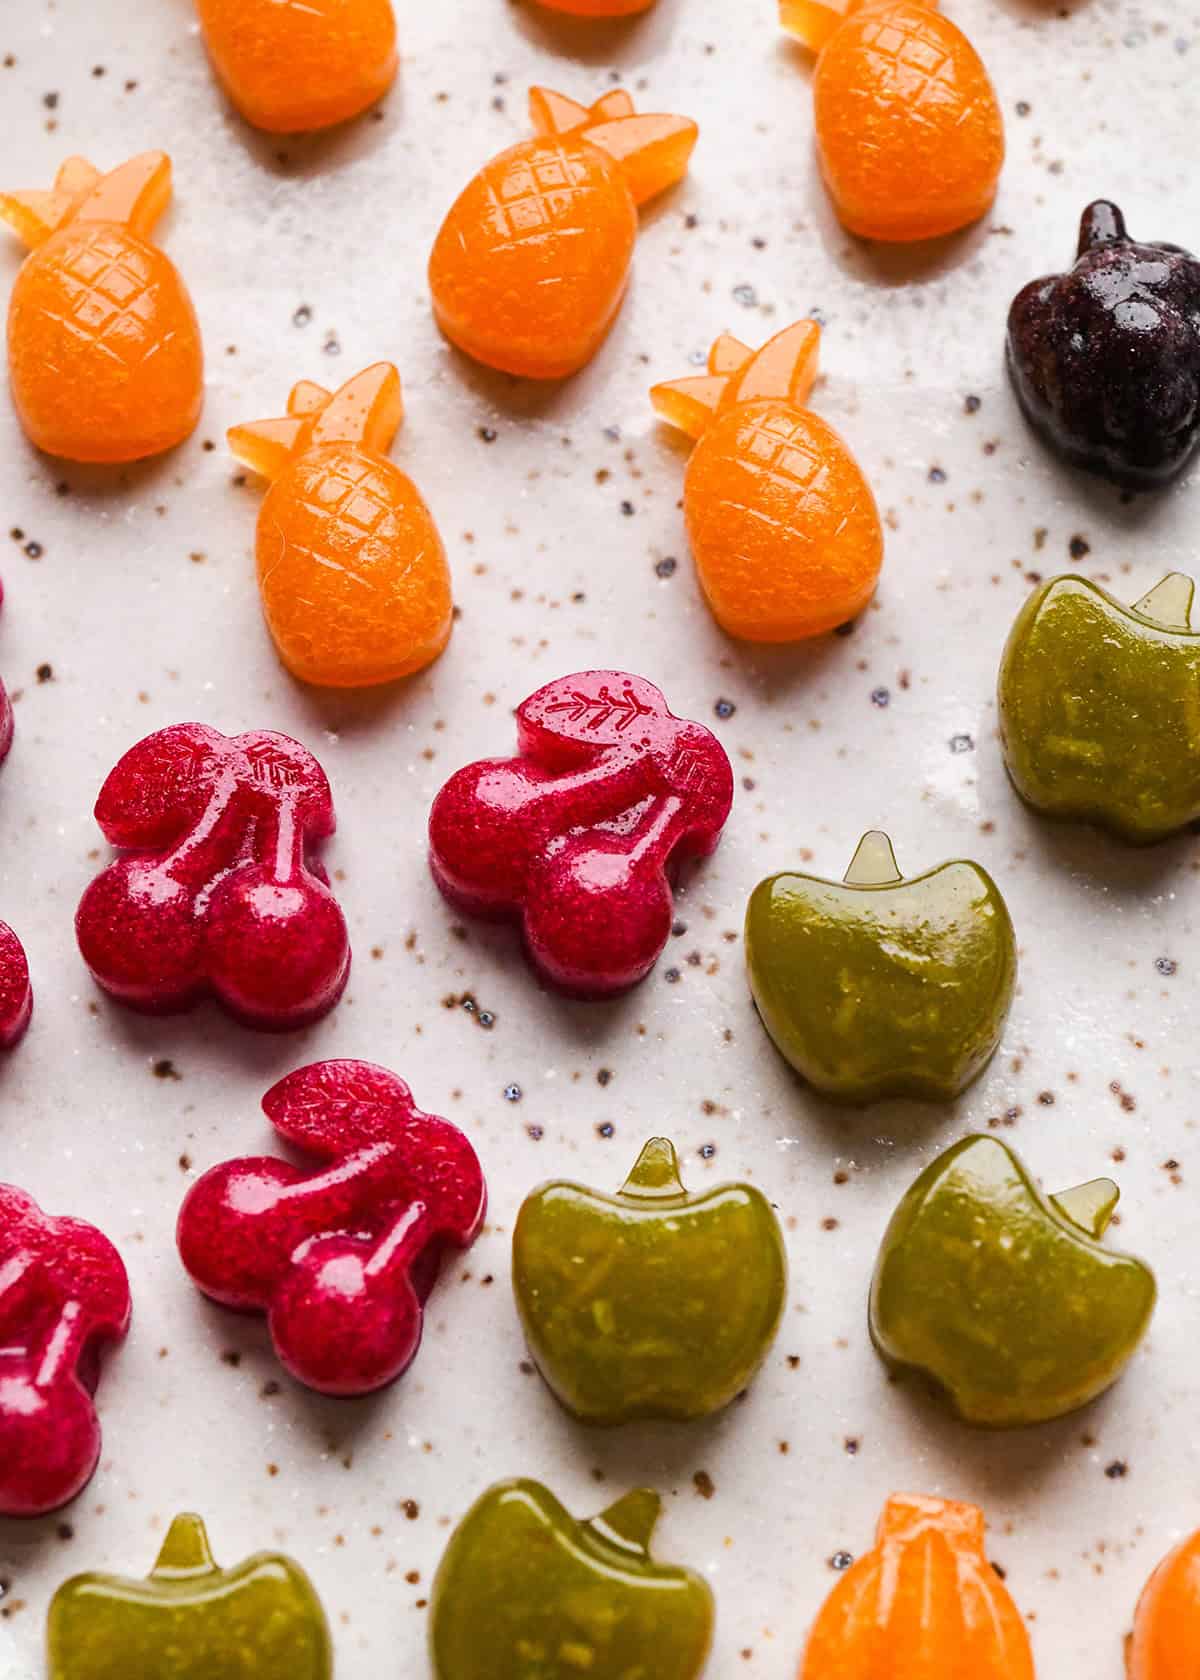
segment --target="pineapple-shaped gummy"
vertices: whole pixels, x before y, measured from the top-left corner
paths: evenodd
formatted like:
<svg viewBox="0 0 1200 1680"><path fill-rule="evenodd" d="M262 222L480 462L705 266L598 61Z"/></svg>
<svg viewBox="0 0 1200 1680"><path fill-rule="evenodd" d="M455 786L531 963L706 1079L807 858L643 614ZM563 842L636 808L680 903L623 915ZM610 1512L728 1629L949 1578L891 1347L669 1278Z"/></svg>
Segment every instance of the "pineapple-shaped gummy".
<svg viewBox="0 0 1200 1680"><path fill-rule="evenodd" d="M393 365L380 362L355 375L334 394L307 380L293 387L285 417L234 427L227 436L236 457L272 481L260 512L257 536L257 569L265 616L282 661L297 678L324 687L358 687L384 683L424 668L442 652L450 635L452 608L449 574L444 549L434 520L416 487L385 455L404 417L400 381Z"/></svg>
<svg viewBox="0 0 1200 1680"><path fill-rule="evenodd" d="M203 367L199 327L188 292L170 259L148 237L171 197L171 164L164 152L140 154L104 176L81 158L70 158L59 171L52 191L0 193L0 214L32 250L16 277L9 308L8 343L12 390L18 415L33 444L48 453L76 461L118 463L155 455L180 443L195 429L201 411Z"/></svg>
<svg viewBox="0 0 1200 1680"><path fill-rule="evenodd" d="M588 18L618 18L631 16L648 10L655 0L540 0L547 9Z"/></svg>
<svg viewBox="0 0 1200 1680"><path fill-rule="evenodd" d="M1003 122L994 89L979 56L966 36L937 10L937 0L851 0L844 13L818 0L779 0L782 25L818 55L814 84L815 126L822 171L842 224L854 234L891 243L924 240L960 229L985 214L994 198L1005 151Z"/></svg>
<svg viewBox="0 0 1200 1680"><path fill-rule="evenodd" d="M623 299L638 226L637 206L684 177L699 130L689 119L666 115L637 115L628 93L615 89L589 108L547 90L534 87L530 94L531 118L538 135L500 154L467 186L450 211L434 244L429 273L435 315L442 330L457 347L486 365L521 376L553 380L574 373L589 361L607 334Z"/></svg>
<svg viewBox="0 0 1200 1680"><path fill-rule="evenodd" d="M395 77L398 63L395 20L391 0L198 0L199 16L214 67L230 98L247 121L268 132L285 133L326 128L356 116L386 94Z"/></svg>
<svg viewBox="0 0 1200 1680"><path fill-rule="evenodd" d="M879 1519L875 1547L860 1557L835 1586L815 1620L797 1680L1035 1680L1029 1637L1017 1606L985 1554L985 1514L973 1505L921 1495L892 1495Z"/></svg>
<svg viewBox="0 0 1200 1680"><path fill-rule="evenodd" d="M702 589L714 615L726 633L752 642L787 642L818 635L854 618L872 597L882 562L883 536L874 498L862 471L839 435L805 406L817 371L820 328L805 319L783 330L757 353L727 333L713 344L706 374L656 386L650 396L661 417L699 440L687 466L684 497L685 519Z"/></svg>

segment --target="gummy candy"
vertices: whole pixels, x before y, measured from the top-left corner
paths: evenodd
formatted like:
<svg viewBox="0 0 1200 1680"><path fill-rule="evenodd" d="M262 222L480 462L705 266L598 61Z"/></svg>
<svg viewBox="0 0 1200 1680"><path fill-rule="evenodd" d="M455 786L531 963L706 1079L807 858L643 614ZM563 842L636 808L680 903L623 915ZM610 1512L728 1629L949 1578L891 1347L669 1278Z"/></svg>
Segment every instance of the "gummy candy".
<svg viewBox="0 0 1200 1680"><path fill-rule="evenodd" d="M822 171L840 221L852 234L888 242L920 241L953 232L980 218L993 203L1005 152L1003 122L995 92L978 54L960 30L937 11L937 0L851 0L844 13L818 0L779 0L782 25L818 55L813 90L818 152Z"/></svg>
<svg viewBox="0 0 1200 1680"><path fill-rule="evenodd" d="M690 1419L709 1416L733 1402L755 1376L777 1332L786 1297L787 1259L779 1223L763 1193L749 1184L727 1183L690 1194L683 1188L676 1151L668 1139L655 1137L646 1144L623 1188L611 1196L568 1181L548 1182L525 1199L513 1235L513 1280L518 1309L533 1359L557 1398L573 1415L588 1423L617 1424L644 1418Z"/></svg>
<svg viewBox="0 0 1200 1680"><path fill-rule="evenodd" d="M669 935L673 914L670 877L681 858L706 856L715 849L732 803L732 772L724 750L704 726L674 718L659 690L643 678L603 669L561 678L540 689L517 708L518 757L478 761L457 772L436 796L429 823L431 868L443 895L467 913L520 922L530 960L544 980L579 997L604 997L632 987L652 969Z"/></svg>
<svg viewBox="0 0 1200 1680"><path fill-rule="evenodd" d="M1128 1641L1126 1654L1128 1680L1191 1680L1200 1670L1200 1532L1195 1532L1175 1547L1159 1564L1145 1585L1137 1606L1133 1632Z"/></svg>
<svg viewBox="0 0 1200 1680"><path fill-rule="evenodd" d="M1050 1197L1043 1195L1013 1151L989 1135L962 1138L927 1167L902 1198L883 1239L870 1292L870 1331L877 1349L890 1366L924 1374L964 1421L994 1429L1040 1424L1084 1406L1114 1384L1148 1329L1157 1294L1154 1275L1140 1260L1105 1247L1101 1241L1119 1200L1118 1186L1103 1178Z"/></svg>
<svg viewBox="0 0 1200 1680"><path fill-rule="evenodd" d="M182 442L197 425L202 405L203 360L199 328L191 300L173 263L148 237L171 197L171 161L164 152L147 152L103 176L82 158L72 157L59 170L53 191L0 193L0 215L32 251L18 274L10 300L8 335L11 382L17 413L32 443L48 453L81 462L122 463L158 454Z"/></svg>
<svg viewBox="0 0 1200 1680"><path fill-rule="evenodd" d="M281 1553L258 1553L231 1569L220 1569L213 1560L203 1519L190 1513L175 1516L147 1581L97 1573L74 1576L55 1593L47 1620L48 1680L332 1680L333 1654L327 1619L312 1584L299 1566Z"/></svg>
<svg viewBox="0 0 1200 1680"><path fill-rule="evenodd" d="M662 1505L658 1494L647 1488L635 1488L588 1522L576 1521L547 1488L528 1479L497 1483L479 1498L452 1535L434 1581L429 1646L436 1680L579 1680L699 1680L712 1639L715 1606L707 1583L691 1570L654 1561L648 1548Z"/></svg>
<svg viewBox="0 0 1200 1680"><path fill-rule="evenodd" d="M892 1495L880 1516L875 1547L857 1560L832 1590L813 1625L798 1680L1018 1680L1034 1680L1033 1657L1022 1617L1001 1577L985 1556L984 1512L972 1505L922 1495Z"/></svg>
<svg viewBox="0 0 1200 1680"><path fill-rule="evenodd" d="M275 1352L288 1371L305 1385L330 1395L359 1395L378 1389L404 1374L421 1341L424 1302L433 1287L445 1248L469 1248L482 1228L487 1191L475 1151L456 1126L416 1109L408 1085L386 1069L350 1059L314 1063L289 1074L266 1094L262 1105L278 1135L322 1167L301 1169L274 1157L243 1157L212 1168L190 1190L179 1213L177 1239L184 1266L201 1291L229 1308L266 1313Z"/></svg>
<svg viewBox="0 0 1200 1680"><path fill-rule="evenodd" d="M1196 691L1200 675L1200 634L1190 626L1195 583L1184 574L1172 573L1130 607L1087 579L1067 574L1044 582L1028 599L1014 622L1002 657L998 685L999 718L1005 762L1016 791L1033 807L1053 817L1095 822L1131 844L1156 843L1200 818L1200 764L1194 747Z"/></svg>
<svg viewBox="0 0 1200 1680"><path fill-rule="evenodd" d="M1032 281L1015 297L1008 318L1007 365L1020 405L1036 433L1068 460L1128 487L1147 489L1165 484L1183 469L1200 440L1200 261L1176 245L1136 242L1128 236L1123 215L1115 204L1099 199L1083 211L1075 265L1069 271Z"/></svg>
<svg viewBox="0 0 1200 1680"><path fill-rule="evenodd" d="M380 99L392 85L398 66L395 18L390 0L197 0L200 19L213 65L233 103L249 123L268 132L285 133L326 128L356 116Z"/></svg>
<svg viewBox="0 0 1200 1680"><path fill-rule="evenodd" d="M654 4L654 0L539 0L547 9L588 18L623 18L646 11Z"/></svg>
<svg viewBox="0 0 1200 1680"><path fill-rule="evenodd" d="M862 837L843 883L794 872L768 877L755 888L746 910L745 951L752 992L763 1024L781 1053L809 1084L836 1100L861 1104L897 1097L949 1102L982 1072L999 1044L1016 982L1017 954L1013 925L1003 897L988 873L972 861L957 859L907 879L901 876L888 835L872 830Z"/></svg>
<svg viewBox="0 0 1200 1680"><path fill-rule="evenodd" d="M99 1230L80 1219L47 1216L24 1190L0 1183L0 1516L33 1517L53 1511L76 1497L92 1478L101 1452L101 1433L93 1399L105 1345L124 1339L130 1324L131 1303L126 1270L115 1248Z"/></svg>
<svg viewBox="0 0 1200 1680"><path fill-rule="evenodd" d="M538 135L501 153L469 184L450 211L435 241L429 272L435 315L442 332L460 349L486 365L520 376L554 380L574 373L592 358L612 325L624 295L638 227L637 207L683 178L699 132L689 119L666 115L638 115L627 92L613 89L590 108L536 86L530 93L531 118Z"/></svg>
<svg viewBox="0 0 1200 1680"><path fill-rule="evenodd" d="M385 361L362 371L333 394L307 380L293 387L286 417L235 427L227 434L235 456L273 481L258 518L257 573L268 625L284 664L299 679L331 688L384 683L421 669L442 653L450 634L452 614L449 573L438 529L414 484L384 456L404 416L397 369Z"/></svg>
<svg viewBox="0 0 1200 1680"><path fill-rule="evenodd" d="M311 844L332 834L336 822L326 774L305 747L281 734L259 731L228 738L203 724L187 723L160 730L129 750L110 773L97 800L96 818L109 843L128 852L95 878L83 895L75 920L80 950L97 983L121 1002L155 1014L186 1008L207 990L247 1025L285 1030L317 1020L336 1004L345 986L351 960L346 924L322 869L307 857Z"/></svg>
<svg viewBox="0 0 1200 1680"><path fill-rule="evenodd" d="M821 328L804 319L783 330L756 353L727 333L712 345L707 373L655 386L650 396L660 417L699 440L687 467L684 497L685 518L702 588L717 621L732 636L752 641L785 642L818 635L856 617L874 593L882 561L882 531L873 495L858 465L838 434L806 406L816 373Z"/></svg>
<svg viewBox="0 0 1200 1680"><path fill-rule="evenodd" d="M0 921L0 1050L12 1050L25 1034L32 1014L33 997L26 954L20 941L11 928Z"/></svg>

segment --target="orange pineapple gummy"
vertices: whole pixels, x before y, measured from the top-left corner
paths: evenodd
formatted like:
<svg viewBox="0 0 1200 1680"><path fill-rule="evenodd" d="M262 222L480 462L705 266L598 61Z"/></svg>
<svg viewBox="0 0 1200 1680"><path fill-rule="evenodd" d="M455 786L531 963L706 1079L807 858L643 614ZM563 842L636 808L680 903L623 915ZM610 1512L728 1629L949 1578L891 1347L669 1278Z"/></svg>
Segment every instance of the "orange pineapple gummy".
<svg viewBox="0 0 1200 1680"><path fill-rule="evenodd" d="M655 0L540 0L541 4L548 9L589 18L617 18L629 16L648 10Z"/></svg>
<svg viewBox="0 0 1200 1680"><path fill-rule="evenodd" d="M699 440L686 469L684 496L685 520L703 592L716 619L730 636L756 642L787 642L818 635L854 618L873 596L882 562L883 536L875 501L864 475L839 435L805 406L817 372L820 328L808 319L784 329L756 353L728 333L715 341L705 374L655 386L650 397L660 417Z"/></svg>
<svg viewBox="0 0 1200 1680"><path fill-rule="evenodd" d="M799 1680L1035 1680L1028 1634L1014 1601L984 1555L984 1514L975 1506L923 1496L896 1495L889 1499L879 1521L875 1548L859 1559L839 1580L816 1618L799 1672Z"/></svg>
<svg viewBox="0 0 1200 1680"><path fill-rule="evenodd" d="M1194 1533L1165 1557L1147 1581L1137 1607L1133 1632L1128 1640L1126 1653L1128 1680L1193 1680L1200 1671L1200 1533Z"/></svg>
<svg viewBox="0 0 1200 1680"><path fill-rule="evenodd" d="M272 481L259 514L256 548L258 579L267 623L282 661L295 677L315 685L341 688L377 685L411 674L432 662L446 647L453 619L450 580L444 549L434 520L416 487L386 456L404 415L397 369L383 361L352 377L335 394L308 380L293 386L286 416L233 427L227 437L236 458Z"/></svg>
<svg viewBox="0 0 1200 1680"><path fill-rule="evenodd" d="M324 128L355 117L381 98L391 86L398 68L395 20L391 0L196 0L212 63L231 100L248 122L267 132L286 133Z"/></svg>
<svg viewBox="0 0 1200 1680"><path fill-rule="evenodd" d="M511 147L489 163L456 200L437 237L428 269L435 315L441 329L456 346L480 362L512 374L543 379L566 377L586 364L600 346L616 316L624 294L638 226L637 206L683 178L698 135L696 124L680 116L636 114L629 94L615 89L588 108L548 89L532 88L529 106L537 137Z"/></svg>
<svg viewBox="0 0 1200 1680"><path fill-rule="evenodd" d="M31 250L12 288L8 321L8 345L12 391L19 418L32 443L50 454L81 462L120 463L155 455L182 442L197 425L203 401L203 361L199 327L188 292L172 262L148 237L171 197L171 163L163 152L147 152L103 176L82 158L72 157L59 169L53 190L0 193L0 215Z"/></svg>
<svg viewBox="0 0 1200 1680"><path fill-rule="evenodd" d="M937 11L937 0L851 0L844 13L816 0L779 0L782 25L818 55L813 87L818 151L823 175L842 224L853 234L888 242L918 241L949 233L977 220L993 203L1005 152L1003 121L994 89L979 56L964 34Z"/></svg>

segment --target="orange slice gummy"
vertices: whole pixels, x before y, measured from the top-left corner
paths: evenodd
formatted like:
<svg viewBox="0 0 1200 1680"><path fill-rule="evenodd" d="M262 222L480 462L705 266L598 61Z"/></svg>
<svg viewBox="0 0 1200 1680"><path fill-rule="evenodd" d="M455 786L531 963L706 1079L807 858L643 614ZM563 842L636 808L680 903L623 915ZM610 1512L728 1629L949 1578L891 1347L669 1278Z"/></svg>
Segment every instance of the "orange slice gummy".
<svg viewBox="0 0 1200 1680"><path fill-rule="evenodd" d="M984 1514L976 1506L925 1496L896 1494L887 1501L878 1525L876 1544L843 1575L827 1599L813 1625L798 1680L1035 1680L1029 1638L1018 1608L985 1556Z"/></svg>
<svg viewBox="0 0 1200 1680"><path fill-rule="evenodd" d="M851 233L890 242L918 241L952 232L981 217L993 202L1005 152L1003 122L996 95L981 59L965 35L936 9L936 0L853 0L844 14L818 0L779 0L782 25L818 54L813 90L818 151L823 175L842 223Z"/></svg>
<svg viewBox="0 0 1200 1680"><path fill-rule="evenodd" d="M183 441L197 425L202 405L203 360L198 322L188 292L170 259L148 238L171 197L171 165L166 153L149 151L103 176L82 158L71 158L59 169L53 190L0 193L0 214L32 252L19 270L8 309L8 346L12 392L19 417L33 444L51 454L82 462L121 463L155 455Z"/></svg>
<svg viewBox="0 0 1200 1680"><path fill-rule="evenodd" d="M256 547L258 580L267 624L284 665L299 679L320 686L343 688L378 685L410 674L430 664L445 648L453 622L450 578L444 549L431 513L414 484L385 456L403 419L401 384L396 368L383 361L360 372L333 394L310 380L293 386L286 416L233 427L227 437L236 458L272 481L260 511Z"/></svg>
<svg viewBox="0 0 1200 1680"><path fill-rule="evenodd" d="M467 186L450 211L436 239L428 269L434 310L440 328L459 349L486 365L520 376L553 380L574 373L591 359L609 330L624 296L638 225L637 206L683 178L699 131L689 119L667 115L638 115L624 90L614 90L589 108L550 90L533 88L529 105L536 136L500 154Z"/></svg>
<svg viewBox="0 0 1200 1680"><path fill-rule="evenodd" d="M727 333L712 345L706 373L653 387L651 398L660 417L699 440L686 469L684 496L685 520L701 586L715 618L731 636L755 642L789 642L821 634L855 618L874 593L883 557L882 531L874 497L861 470L840 436L805 406L817 372L820 328L804 319L783 330L756 353Z"/></svg>
<svg viewBox="0 0 1200 1680"><path fill-rule="evenodd" d="M356 116L380 99L392 85L398 68L395 20L391 0L197 0L198 11L212 63L231 100L249 123L268 132L285 133L326 128Z"/></svg>
<svg viewBox="0 0 1200 1680"><path fill-rule="evenodd" d="M1151 1575L1139 1599L1132 1633L1127 1642L1126 1657L1128 1680L1188 1680L1200 1671L1200 1532L1192 1534L1166 1556Z"/></svg>

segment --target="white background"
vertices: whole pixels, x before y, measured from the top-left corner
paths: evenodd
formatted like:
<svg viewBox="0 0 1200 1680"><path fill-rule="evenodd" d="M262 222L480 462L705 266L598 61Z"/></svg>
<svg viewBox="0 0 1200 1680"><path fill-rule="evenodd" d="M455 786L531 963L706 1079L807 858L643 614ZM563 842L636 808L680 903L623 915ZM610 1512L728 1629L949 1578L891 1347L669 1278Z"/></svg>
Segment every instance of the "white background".
<svg viewBox="0 0 1200 1680"><path fill-rule="evenodd" d="M1 777L0 911L27 941L38 998L32 1034L0 1074L0 1176L105 1228L126 1256L135 1294L135 1330L104 1376L102 1471L61 1519L0 1526L3 1628L33 1660L52 1587L77 1568L144 1573L175 1510L203 1510L222 1561L278 1543L314 1575L335 1627L340 1680L423 1673L424 1599L450 1525L488 1482L517 1472L545 1479L581 1515L641 1479L667 1495L659 1552L705 1571L720 1606L712 1675L790 1676L838 1549L864 1550L884 1496L896 1487L980 1500L1046 1676L1116 1680L1136 1592L1158 1556L1200 1520L1195 1017L1200 987L1195 840L1138 853L1030 818L1008 790L995 739L994 668L1030 573L1066 570L1073 536L1090 545L1077 567L1132 598L1196 556L1196 486L1133 503L1051 461L1023 429L1001 375L1005 307L1020 283L1069 259L1082 205L1110 194L1142 237L1200 243L1196 149L1200 16L1193 1L955 0L997 80L1011 153L995 211L968 235L916 254L858 246L833 222L812 162L808 64L778 32L769 0L664 0L640 23L573 26L507 0L399 5L404 65L383 117L313 142L262 139L240 125L213 84L187 0L0 0L5 185L44 187L69 151L107 167L148 146L173 153L177 199L159 234L193 289L208 348L207 408L197 437L169 458L123 473L81 470L36 457L0 401L0 668L16 699L17 743ZM432 1300L424 1351L399 1387L360 1405L259 1390L276 1374L262 1326L205 1306L181 1272L171 1238L178 1203L196 1171L270 1143L257 1101L273 1079L304 1060L341 1053L387 1063L474 1138L491 1180L492 1224ZM456 937L424 866L424 820L435 789L464 760L510 749L510 707L552 675L607 663L640 670L722 737L740 782L724 844L678 899L686 929L642 988L613 1007L568 1006L540 994L505 933ZM331 776L341 827L328 852L357 952L346 1002L310 1033L257 1037L207 1009L167 1022L136 1018L94 994L73 945L72 909L105 855L90 812L98 785L124 748L154 728L186 719L290 731L314 749ZM894 1201L934 1151L1014 1109L1013 1142L1050 1189L1113 1170L1126 1192L1116 1240L1156 1265L1162 1299L1149 1341L1116 1391L1078 1418L1008 1437L973 1434L885 1376L867 1343L864 1298L876 1246ZM564 1173L614 1188L651 1132L673 1135L693 1185L744 1176L772 1195L788 1228L792 1296L780 1338L748 1400L708 1426L593 1433L574 1427L529 1374L509 1293L508 1242L516 1206L536 1181ZM886 825L909 873L962 854L992 869L1008 898L1022 947L1021 985L1000 1057L954 1111L899 1104L848 1117L799 1090L755 1024L739 947L744 900L760 875L798 863L839 876L864 827ZM422 487L443 528L463 617L441 662L398 690L355 697L302 691L283 674L261 625L251 559L259 486L237 487L222 436L229 423L279 412L296 377L335 382L381 356L400 366L409 413L394 456ZM652 421L646 387L684 372L723 327L755 342L812 308L828 322L815 407L850 439L888 516L888 553L877 603L849 639L768 652L726 642L697 598L678 507L685 452ZM560 388L522 388L464 363L441 342L430 319L424 261L442 214L475 167L526 132L524 90L535 79L591 99L619 75L645 107L692 113L703 129L689 182L647 213L621 323L588 372ZM490 1034L446 998L468 990L498 1019ZM0 246L0 290L21 261L15 242Z"/></svg>

